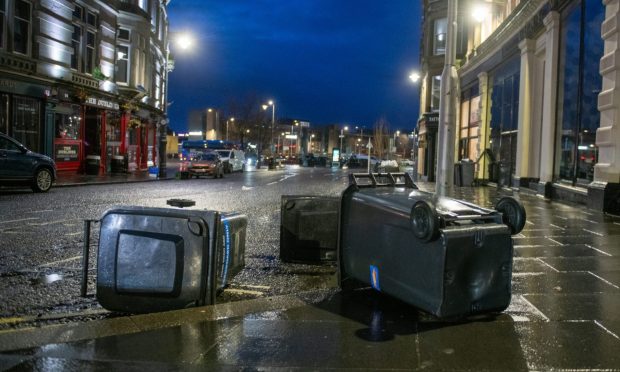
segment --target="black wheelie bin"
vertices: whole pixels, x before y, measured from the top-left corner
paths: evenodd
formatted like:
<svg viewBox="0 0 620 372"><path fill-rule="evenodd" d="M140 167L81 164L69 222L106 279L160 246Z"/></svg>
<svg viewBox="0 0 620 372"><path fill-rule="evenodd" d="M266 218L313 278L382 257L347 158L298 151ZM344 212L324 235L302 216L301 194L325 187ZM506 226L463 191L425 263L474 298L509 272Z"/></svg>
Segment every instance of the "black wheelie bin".
<svg viewBox="0 0 620 372"><path fill-rule="evenodd" d="M511 235L520 232L525 222L525 211L520 203L512 198L504 198L491 210L460 200L435 195L418 189L407 173L397 174L352 174L350 186L343 192L341 202L339 248L338 252L340 281L341 286L346 287L352 282L361 282L440 318L458 318L478 314L502 311L509 305L511 298L511 282L513 258L513 245Z"/></svg>
<svg viewBox="0 0 620 372"><path fill-rule="evenodd" d="M101 305L108 310L136 313L155 312L214 304L217 291L222 289L231 277L239 271L244 263L246 216L237 214L222 214L212 211L138 207L129 206L110 209L105 212L100 220L100 229L97 262L97 287L96 296ZM85 231L88 237L91 231Z"/></svg>

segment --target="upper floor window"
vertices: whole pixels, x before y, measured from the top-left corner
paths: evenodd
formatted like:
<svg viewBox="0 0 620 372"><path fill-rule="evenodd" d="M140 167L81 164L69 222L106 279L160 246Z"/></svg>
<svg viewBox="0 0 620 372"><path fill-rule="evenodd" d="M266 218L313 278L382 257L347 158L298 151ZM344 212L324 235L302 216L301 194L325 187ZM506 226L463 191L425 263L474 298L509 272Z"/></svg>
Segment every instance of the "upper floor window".
<svg viewBox="0 0 620 372"><path fill-rule="evenodd" d="M130 41L130 31L127 29L125 29L121 28L120 30L119 28L119 33L118 37L120 40L129 41Z"/></svg>
<svg viewBox="0 0 620 372"><path fill-rule="evenodd" d="M80 72L92 74L95 66L97 65L97 55L96 51L97 37L97 14L86 10L82 6L76 5L73 12L73 25L72 42L73 52L71 58L71 68Z"/></svg>
<svg viewBox="0 0 620 372"><path fill-rule="evenodd" d="M30 41L31 19L31 3L21 0L16 0L15 5L14 30L13 31L13 51L24 54L29 54Z"/></svg>
<svg viewBox="0 0 620 372"><path fill-rule="evenodd" d="M0 0L0 48L4 48L5 44L4 40L5 38L6 33L5 29L6 7L6 0Z"/></svg>
<svg viewBox="0 0 620 372"><path fill-rule="evenodd" d="M119 45L117 48L117 71L116 80L118 83L122 83L127 84L129 81L129 46Z"/></svg>
<svg viewBox="0 0 620 372"><path fill-rule="evenodd" d="M434 27L433 50L433 55L440 55L445 54L446 43L447 31L447 18L441 18L434 21Z"/></svg>
<svg viewBox="0 0 620 372"><path fill-rule="evenodd" d="M441 75L437 75L432 77L431 90L431 111L439 111L440 101Z"/></svg>

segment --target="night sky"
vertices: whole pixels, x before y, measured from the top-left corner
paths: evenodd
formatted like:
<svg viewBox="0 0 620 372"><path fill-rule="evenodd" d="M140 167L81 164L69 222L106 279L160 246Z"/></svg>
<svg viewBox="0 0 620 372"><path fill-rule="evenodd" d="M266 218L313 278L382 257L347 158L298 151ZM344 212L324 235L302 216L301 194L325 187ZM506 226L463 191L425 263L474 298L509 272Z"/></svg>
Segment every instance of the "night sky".
<svg viewBox="0 0 620 372"><path fill-rule="evenodd" d="M392 130L411 130L415 125L419 112L418 86L407 78L412 70L419 70L419 49L421 26L421 2L413 0L231 0L227 1L173 0L168 7L170 32L191 31L195 39L193 49L184 52L172 45L176 65L169 77L170 126L177 131L186 131L189 110L212 108L226 109L228 102L253 95L265 101L272 99L276 101L276 117L308 120L314 126L333 124L371 127L381 116L387 120Z"/></svg>

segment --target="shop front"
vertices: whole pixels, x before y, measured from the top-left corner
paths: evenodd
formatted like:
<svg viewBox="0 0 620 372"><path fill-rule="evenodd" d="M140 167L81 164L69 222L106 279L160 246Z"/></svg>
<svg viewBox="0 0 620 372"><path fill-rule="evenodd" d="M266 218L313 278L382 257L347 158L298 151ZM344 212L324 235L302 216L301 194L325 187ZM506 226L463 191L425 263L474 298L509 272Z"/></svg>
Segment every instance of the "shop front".
<svg viewBox="0 0 620 372"><path fill-rule="evenodd" d="M437 150L439 115L436 111L432 113L424 113L418 123L418 173L423 181L434 182L436 174Z"/></svg>
<svg viewBox="0 0 620 372"><path fill-rule="evenodd" d="M120 127L120 107L118 103L108 99L91 96L87 96L84 102L84 126L83 131L82 168L85 173L95 175L100 174L104 174L111 171L111 166L115 156L121 156L121 145L122 131Z"/></svg>
<svg viewBox="0 0 620 372"><path fill-rule="evenodd" d="M4 133L14 138L33 151L38 152L45 152L43 140L45 135L43 115L44 111L43 101L51 89L45 86L7 79L2 78L0 81L0 132Z"/></svg>

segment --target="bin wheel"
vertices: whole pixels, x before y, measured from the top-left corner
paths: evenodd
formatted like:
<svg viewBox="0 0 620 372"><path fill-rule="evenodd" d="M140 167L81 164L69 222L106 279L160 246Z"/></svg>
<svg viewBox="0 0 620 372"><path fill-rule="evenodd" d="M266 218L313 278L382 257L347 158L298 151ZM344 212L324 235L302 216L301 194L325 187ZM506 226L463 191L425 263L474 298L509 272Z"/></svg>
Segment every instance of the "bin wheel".
<svg viewBox="0 0 620 372"><path fill-rule="evenodd" d="M522 203L518 200L512 197L504 197L498 201L495 208L498 212L502 213L502 222L507 225L511 231L511 235L519 234L525 226L526 216L526 212Z"/></svg>
<svg viewBox="0 0 620 372"><path fill-rule="evenodd" d="M439 229L438 228L438 218L434 207L429 203L425 201L419 201L413 205L410 218L411 222L411 227L414 235L419 239L426 242L433 240L438 236Z"/></svg>

